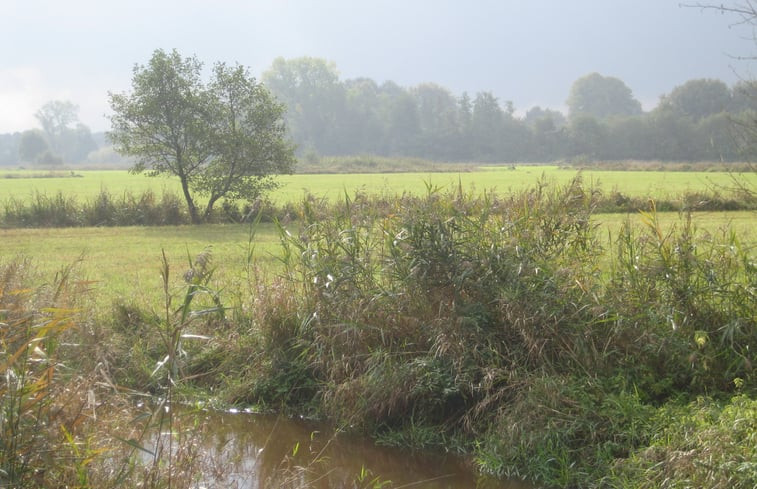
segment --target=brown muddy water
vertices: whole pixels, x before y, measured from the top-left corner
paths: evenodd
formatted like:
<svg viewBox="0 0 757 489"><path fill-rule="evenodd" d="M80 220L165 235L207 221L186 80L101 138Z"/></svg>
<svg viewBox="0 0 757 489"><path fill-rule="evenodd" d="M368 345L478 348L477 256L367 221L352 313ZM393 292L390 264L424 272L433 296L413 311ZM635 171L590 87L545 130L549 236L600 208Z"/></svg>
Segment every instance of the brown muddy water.
<svg viewBox="0 0 757 489"><path fill-rule="evenodd" d="M368 439L335 432L323 424L306 420L242 412L220 412L203 411L190 414L182 413L178 429L183 435L191 437L200 454L198 462L202 467L202 478L193 488L221 488L254 489L272 488L325 489L534 489L532 485L517 481L503 481L479 476L472 471L462 459L450 454L425 451L414 451L378 446Z"/></svg>

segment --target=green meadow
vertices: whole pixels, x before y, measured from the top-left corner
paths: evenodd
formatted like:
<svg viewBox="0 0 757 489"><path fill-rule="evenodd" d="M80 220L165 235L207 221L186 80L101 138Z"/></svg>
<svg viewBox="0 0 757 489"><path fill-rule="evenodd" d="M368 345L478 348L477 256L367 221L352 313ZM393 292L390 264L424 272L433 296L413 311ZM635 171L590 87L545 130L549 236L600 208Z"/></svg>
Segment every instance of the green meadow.
<svg viewBox="0 0 757 489"><path fill-rule="evenodd" d="M211 224L195 226L149 226L27 229L0 229L0 240L3 244L0 259L6 260L18 257L32 257L36 269L45 274L52 274L66 266L75 263L81 278L86 280L108 300L142 294L154 295L160 284L159 268L163 250L179 278L187 264L188 256L193 257L209 246L217 266L215 284L219 287L245 278L250 250L256 266L276 272L281 252L279 233L273 224L260 223L252 230L249 224ZM732 231L744 241L754 241L754 211L706 212L695 214L696 226L699 231L714 234ZM594 217L596 224L602 227L601 237L606 244L616 238L622 224L627 221L638 228L645 222L642 215L601 214ZM660 213L660 219L665 229L670 229L681 224L679 213Z"/></svg>
<svg viewBox="0 0 757 489"><path fill-rule="evenodd" d="M3 244L0 260L28 257L43 275L53 275L66 266L75 264L79 278L90 282L90 288L96 291L99 298L109 301L117 297L136 297L141 303L149 300L160 288L159 270L163 251L174 268L174 277L179 281L189 259L209 247L218 266L215 283L219 286L244 278L248 254L251 248L258 264L274 265L277 254L278 237L273 225L259 225L255 231L254 244L250 246L250 225L215 225L159 227L153 226L27 229L0 229L0 240Z"/></svg>
<svg viewBox="0 0 757 489"><path fill-rule="evenodd" d="M347 192L363 191L372 194L385 194L392 195L406 193L423 194L429 186L449 190L461 186L466 190L494 190L499 193L522 189L533 185L540 179L559 184L566 183L576 176L578 170L553 166L480 167L477 171L439 173L412 172L408 173L322 174L298 174L278 177L281 187L268 196L276 204L300 200L306 192L320 198L336 198ZM123 171L81 171L52 173L15 170L0 173L0 200L30 198L34 193L53 194L60 192L85 198L94 197L103 190L116 194L126 189L136 194L148 190L158 193L164 190L178 193L179 187L177 178L157 177L152 178ZM582 170L584 181L608 192L616 190L626 195L657 199L672 198L686 192L705 191L711 188L732 186L734 177L757 185L757 175L753 173L734 175L724 172L684 171L614 171Z"/></svg>
<svg viewBox="0 0 757 489"><path fill-rule="evenodd" d="M0 258L30 257L41 272L52 273L75 262L80 274L107 298L137 294L155 287L159 279L157 271L163 251L179 271L187 262L187 256L193 256L207 247L211 247L217 267L215 279L218 284L235 282L247 269L251 255L259 266L275 270L280 252L280 238L274 225L261 223L253 231L249 224L209 224L198 226L145 226L29 229L0 229L0 239L3 245ZM436 173L318 174L282 176L279 180L282 186L268 196L276 205L297 204L307 194L330 201L359 193L387 196L406 194L423 195L432 187L448 193L460 188L470 192L492 191L500 195L532 187L542 180L557 185L567 183L579 173L575 170L551 166L520 166L516 167L483 167L477 171ZM180 193L177 179L132 174L126 171L101 171L49 172L14 170L0 174L0 202L30 199L36 194L53 195L59 193L84 200L93 198L103 191L116 195L125 192L136 194L146 191ZM714 188L727 188L733 185L734 178L742 178L747 182L757 183L755 174L733 175L724 172L602 171L582 171L585 184L607 191L617 191L629 196L656 199L675 199L687 192L705 192ZM696 212L695 223L698 228L709 233L733 232L748 242L754 240L753 211L726 212ZM640 226L643 220L640 213L627 214L596 214L593 218L601 228L602 239L609 244L625 221ZM660 213L661 223L670 227L679 222L678 212Z"/></svg>

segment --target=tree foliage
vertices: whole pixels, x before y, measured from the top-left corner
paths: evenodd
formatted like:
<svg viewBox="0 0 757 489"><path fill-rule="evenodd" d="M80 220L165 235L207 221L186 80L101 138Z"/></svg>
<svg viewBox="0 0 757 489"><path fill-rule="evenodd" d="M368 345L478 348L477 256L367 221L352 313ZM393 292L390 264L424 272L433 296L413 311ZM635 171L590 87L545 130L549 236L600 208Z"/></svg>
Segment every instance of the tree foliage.
<svg viewBox="0 0 757 489"><path fill-rule="evenodd" d="M556 109L533 107L520 116L511 102L500 100L494 93L486 91L456 96L446 88L434 83L423 83L410 87L402 87L390 81L379 84L368 78L340 80L334 64L310 57L292 60L278 59L264 77L273 93L288 103L287 119L296 130L294 138L300 148L304 165L321 155L352 155L366 153L384 156L418 157L443 161L485 161L498 162L574 160L709 160L732 161L745 158L745 139L737 137L726 120L743 120L746 115L757 113L757 91L752 83L740 82L732 88L717 80L691 81L663 96L658 107L646 113L622 80L593 73L579 78L573 85L570 119ZM690 93L695 90L703 100L691 100Z"/></svg>
<svg viewBox="0 0 757 489"><path fill-rule="evenodd" d="M569 117L574 118L583 115L587 115L602 119L614 116L628 116L641 114L642 110L640 102L634 98L631 90L623 81L617 78L601 75L597 73L591 73L575 81L571 88L567 103L569 110Z"/></svg>
<svg viewBox="0 0 757 489"><path fill-rule="evenodd" d="M222 198L252 200L275 186L273 175L291 172L294 164L293 146L286 140L286 127L282 120L285 109L264 86L251 77L247 69L238 65L231 67L223 63L214 64L209 83L201 79L202 63L194 57L183 58L175 49L169 53L157 49L146 66L134 66L131 92L119 94L110 93L112 131L108 134L120 154L136 157L138 163L131 169L136 172L146 171L150 175L168 174L178 176L192 221L200 222L210 215L216 202ZM207 198L204 210L199 212L196 200L198 194Z"/></svg>
<svg viewBox="0 0 757 489"><path fill-rule="evenodd" d="M664 96L660 103L660 108L671 110L681 116L686 116L698 121L703 118L726 111L731 106L732 96L731 91L727 85L720 80L710 79L694 79L674 88L669 95Z"/></svg>
<svg viewBox="0 0 757 489"><path fill-rule="evenodd" d="M576 80L572 87L592 100L583 105L589 113L572 110L569 118L557 109L534 107L525 111L487 91L457 95L439 84L423 83L406 88L391 81L377 82L367 77L341 80L334 64L318 58L277 59L262 76L268 90L288 107L283 117L305 167L322 155L337 156L365 154L392 157L417 157L441 161L532 162L610 160L736 161L753 160L757 150L757 84L751 79L740 81L730 87L718 79L689 80L662 96L657 107L644 113L623 81L592 73ZM83 161L95 146L86 126L69 123L57 145L65 163ZM176 123L188 109L182 100L196 100L198 108L223 93L200 80L198 68L191 67L196 73L181 99L171 100L168 93L161 94ZM220 162L209 144L224 137L202 139L196 134L180 155L186 163L197 160L199 150L205 151L204 162ZM0 136L0 165L18 163L21 134ZM203 132L211 110L201 109L202 116L184 126L185 133ZM170 172L160 158L137 165L143 170ZM214 203L226 189L222 179L214 178L215 187L205 193ZM89 160L100 163L113 161L114 153L103 150ZM226 197L247 198L229 186ZM252 182L264 186L273 180L264 177ZM596 90L587 90L588 80L598 81ZM204 177L203 188L210 188L210 179ZM268 173L273 176L278 170L273 165ZM212 127L233 127L215 122ZM42 133L49 145L49 135Z"/></svg>
<svg viewBox="0 0 757 489"><path fill-rule="evenodd" d="M338 125L338 114L343 113L345 94L344 86L339 82L339 75L334 64L319 58L303 57L287 60L280 57L275 59L270 69L265 72L262 77L263 81L289 109L287 124L291 129L293 136L307 147L313 146L317 141L330 152L339 150Z"/></svg>

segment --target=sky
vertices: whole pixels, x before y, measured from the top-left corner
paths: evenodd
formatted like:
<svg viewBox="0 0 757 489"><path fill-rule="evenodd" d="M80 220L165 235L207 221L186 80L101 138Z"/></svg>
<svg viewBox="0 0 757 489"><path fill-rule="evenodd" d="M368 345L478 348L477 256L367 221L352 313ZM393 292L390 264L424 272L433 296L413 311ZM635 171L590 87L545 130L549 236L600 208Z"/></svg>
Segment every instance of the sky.
<svg viewBox="0 0 757 489"><path fill-rule="evenodd" d="M0 0L0 134L39 127L33 114L49 100L67 100L79 105L79 120L95 131L109 130L108 92L129 91L134 64L146 64L155 49L176 50L184 56L196 56L209 66L218 61L247 65L258 78L277 58L318 57L335 63L342 80L366 76L380 83L388 79L406 87L432 81L456 94L490 91L502 102L512 100L519 114L536 105L563 110L573 81L592 72L623 79L646 110L654 107L661 96L689 79L718 78L729 84L752 77L750 61L736 58L754 55L757 49L749 26L737 25L738 18L708 10L682 7L677 0L163 0Z"/></svg>

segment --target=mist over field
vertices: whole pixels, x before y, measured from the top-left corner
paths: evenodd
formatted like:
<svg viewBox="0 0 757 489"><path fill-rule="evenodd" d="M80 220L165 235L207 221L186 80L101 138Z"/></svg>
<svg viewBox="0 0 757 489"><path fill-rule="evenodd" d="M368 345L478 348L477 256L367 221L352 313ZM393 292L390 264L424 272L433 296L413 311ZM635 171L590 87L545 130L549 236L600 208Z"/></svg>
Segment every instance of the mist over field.
<svg viewBox="0 0 757 489"><path fill-rule="evenodd" d="M258 75L268 69L276 58L318 57L335 63L342 79L371 78L379 84L390 80L405 88L431 81L448 89L456 96L490 90L501 102L511 100L519 116L535 105L564 111L571 82L593 71L625 80L645 109L654 107L662 94L692 78L717 78L731 84L751 73L731 57L752 54L751 46L743 41L751 32L732 18L694 8L682 8L677 0L503 2L486 0L464 3L446 0L351 2L340 0L313 3L302 0L287 2L221 2L137 1L122 5L82 0L67 2L10 0L2 5L4 27L0 35L0 45L5 46L0 72L0 134L22 131L38 126L34 113L48 100L71 100L80 107L80 120L94 132L108 130L106 92L127 90L133 64L146 62L154 48L173 49L211 63L217 60L242 63Z"/></svg>

